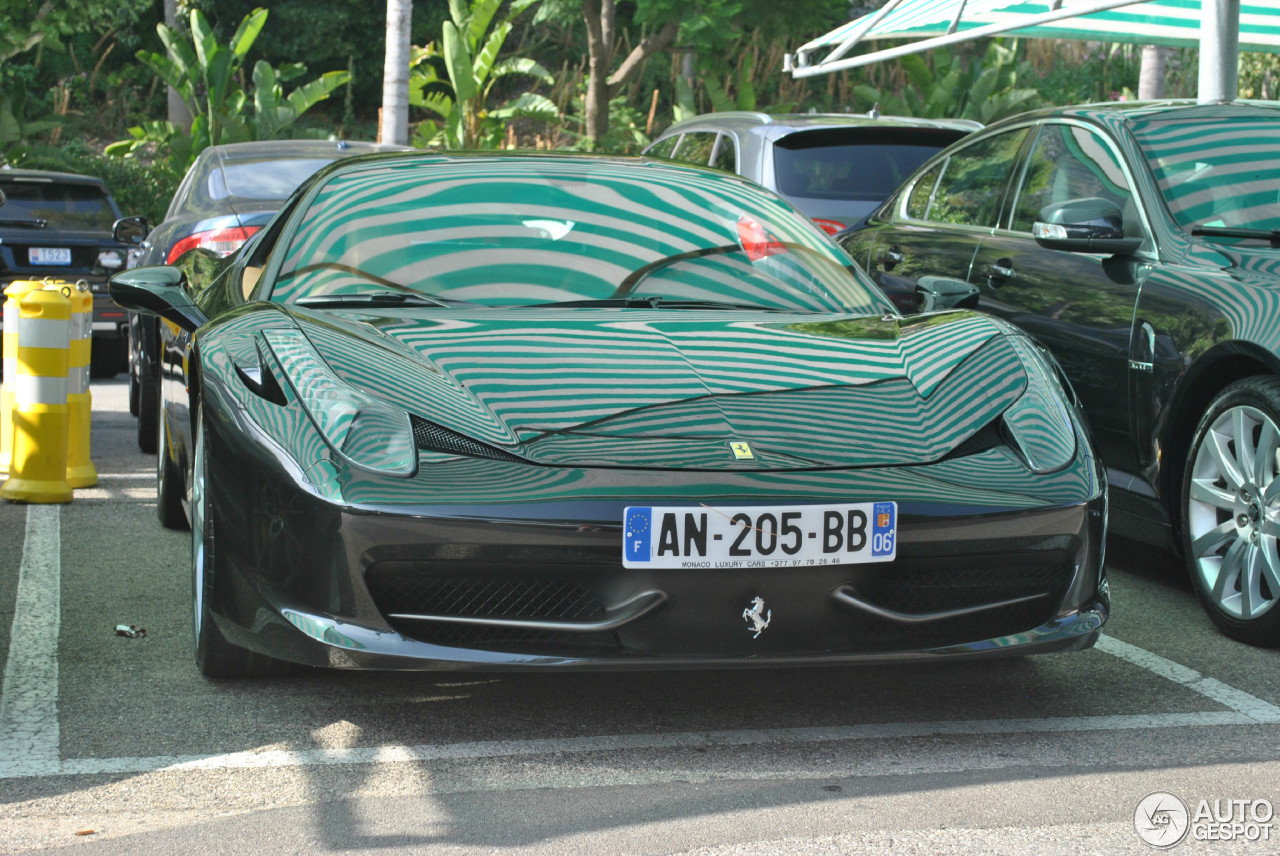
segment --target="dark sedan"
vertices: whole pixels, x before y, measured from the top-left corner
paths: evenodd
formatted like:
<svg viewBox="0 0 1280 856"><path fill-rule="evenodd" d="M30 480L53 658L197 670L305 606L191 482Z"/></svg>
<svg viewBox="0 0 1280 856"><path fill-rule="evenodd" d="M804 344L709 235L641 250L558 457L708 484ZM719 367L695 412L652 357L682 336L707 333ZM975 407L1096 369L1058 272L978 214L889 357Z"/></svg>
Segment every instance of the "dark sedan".
<svg viewBox="0 0 1280 856"><path fill-rule="evenodd" d="M168 264L191 249L199 248L223 256L233 253L271 218L293 191L319 168L339 158L380 151L403 150L407 147L355 141L302 140L275 140L218 145L204 149L183 178L161 223L150 233L137 254L138 265ZM132 315L129 320L130 410L138 419L137 434L140 450L150 453L156 451L158 387L156 353L158 333L155 320Z"/></svg>
<svg viewBox="0 0 1280 856"><path fill-rule="evenodd" d="M196 249L169 266L139 268L113 277L111 294L127 307L163 316L158 512L167 525L192 524L195 656L206 675L253 675L281 661L352 668L567 667L749 665L1064 651L1092 645L1109 611L1101 563L1106 493L1077 412L1050 364L1020 331L965 310L904 319L831 241L784 201L744 179L704 168L588 156L417 155L354 158L323 169L231 260Z"/></svg>
<svg viewBox="0 0 1280 856"><path fill-rule="evenodd" d="M1181 550L1207 611L1227 635L1257 644L1280 645L1280 477L1280 133L1280 109L1273 103L1102 103L1031 113L991 126L927 162L860 228L837 237L901 308L970 289L975 305L1026 330L1056 357L1086 408L1099 453L1108 468L1115 530Z"/></svg>

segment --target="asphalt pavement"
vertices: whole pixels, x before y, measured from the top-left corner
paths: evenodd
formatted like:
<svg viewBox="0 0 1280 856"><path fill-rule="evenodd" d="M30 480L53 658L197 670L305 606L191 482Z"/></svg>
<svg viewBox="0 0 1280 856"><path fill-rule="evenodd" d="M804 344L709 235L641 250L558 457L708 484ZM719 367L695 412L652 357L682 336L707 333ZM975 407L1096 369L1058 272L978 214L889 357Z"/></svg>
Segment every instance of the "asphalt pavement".
<svg viewBox="0 0 1280 856"><path fill-rule="evenodd" d="M1137 836L1135 817L1162 835L1184 805L1187 836L1171 853L1280 853L1280 818L1260 818L1280 801L1280 652L1243 646L1219 635L1199 607L1176 558L1113 538L1107 556L1115 610L1102 643L1090 651L982 662L824 668L609 674L365 673L310 670L258 682L210 682L198 676L190 653L189 534L162 529L155 516L154 459L137 451L124 376L94 385L93 457L101 480L64 507L0 503L0 657L6 663L0 709L0 854L82 846L96 853L275 853L788 854L1138 854L1159 852ZM145 636L117 636L118 624L146 630ZM1168 794L1176 802L1144 803L1151 794Z"/></svg>

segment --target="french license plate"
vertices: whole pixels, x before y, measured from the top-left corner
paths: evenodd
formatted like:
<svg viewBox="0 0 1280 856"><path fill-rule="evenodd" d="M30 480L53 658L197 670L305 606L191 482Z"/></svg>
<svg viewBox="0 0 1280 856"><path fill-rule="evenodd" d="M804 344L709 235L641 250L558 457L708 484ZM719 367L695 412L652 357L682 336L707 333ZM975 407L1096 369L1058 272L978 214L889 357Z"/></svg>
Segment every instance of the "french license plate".
<svg viewBox="0 0 1280 856"><path fill-rule="evenodd" d="M28 249L29 265L57 265L66 266L72 264L71 248L46 248L32 247Z"/></svg>
<svg viewBox="0 0 1280 856"><path fill-rule="evenodd" d="M627 568L715 568L800 567L890 561L896 557L896 502L859 503L855 504L725 507L626 507L623 515L623 565Z"/></svg>

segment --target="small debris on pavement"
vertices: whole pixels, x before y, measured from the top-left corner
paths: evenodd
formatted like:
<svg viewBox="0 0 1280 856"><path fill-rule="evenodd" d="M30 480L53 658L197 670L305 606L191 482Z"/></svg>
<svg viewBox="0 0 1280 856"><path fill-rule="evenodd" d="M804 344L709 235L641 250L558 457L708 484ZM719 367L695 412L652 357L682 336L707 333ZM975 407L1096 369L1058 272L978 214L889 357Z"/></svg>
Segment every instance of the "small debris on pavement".
<svg viewBox="0 0 1280 856"><path fill-rule="evenodd" d="M147 635L147 631L143 628L139 628L133 625L118 624L115 628L116 635L131 638L142 638Z"/></svg>

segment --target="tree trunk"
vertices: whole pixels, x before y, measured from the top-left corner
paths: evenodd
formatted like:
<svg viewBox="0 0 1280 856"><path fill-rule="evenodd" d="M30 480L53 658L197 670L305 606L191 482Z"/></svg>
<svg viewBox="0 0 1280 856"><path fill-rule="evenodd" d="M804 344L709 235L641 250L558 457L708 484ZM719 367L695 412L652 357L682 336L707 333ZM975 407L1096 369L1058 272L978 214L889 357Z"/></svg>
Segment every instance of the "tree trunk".
<svg viewBox="0 0 1280 856"><path fill-rule="evenodd" d="M408 143L408 95L410 52L410 36L412 5L411 0L387 0L386 45L382 107L380 114L379 142L404 145Z"/></svg>
<svg viewBox="0 0 1280 856"><path fill-rule="evenodd" d="M588 63L588 84L584 107L584 132L597 146L609 129L609 98L616 96L623 86L642 69L644 60L674 43L678 30L678 24L668 21L658 31L643 39L620 64L618 70L610 76L609 71L612 64L616 15L614 0L582 0L583 17L587 27Z"/></svg>
<svg viewBox="0 0 1280 856"><path fill-rule="evenodd" d="M176 90L172 86L167 86L167 118L169 122L187 132L191 129L192 117L186 104ZM164 0L164 23L171 29L185 32L188 28L185 22L180 19L177 9L177 0Z"/></svg>
<svg viewBox="0 0 1280 856"><path fill-rule="evenodd" d="M614 0L582 0L582 11L587 31L588 61L588 79L584 105L584 134L593 141L593 147L607 134L609 121L608 108L609 93L608 76L612 64L613 32L615 17Z"/></svg>
<svg viewBox="0 0 1280 856"><path fill-rule="evenodd" d="M1138 99L1143 100L1159 99L1165 97L1166 70L1166 62L1169 49L1161 47L1148 45L1142 48L1138 93Z"/></svg>

